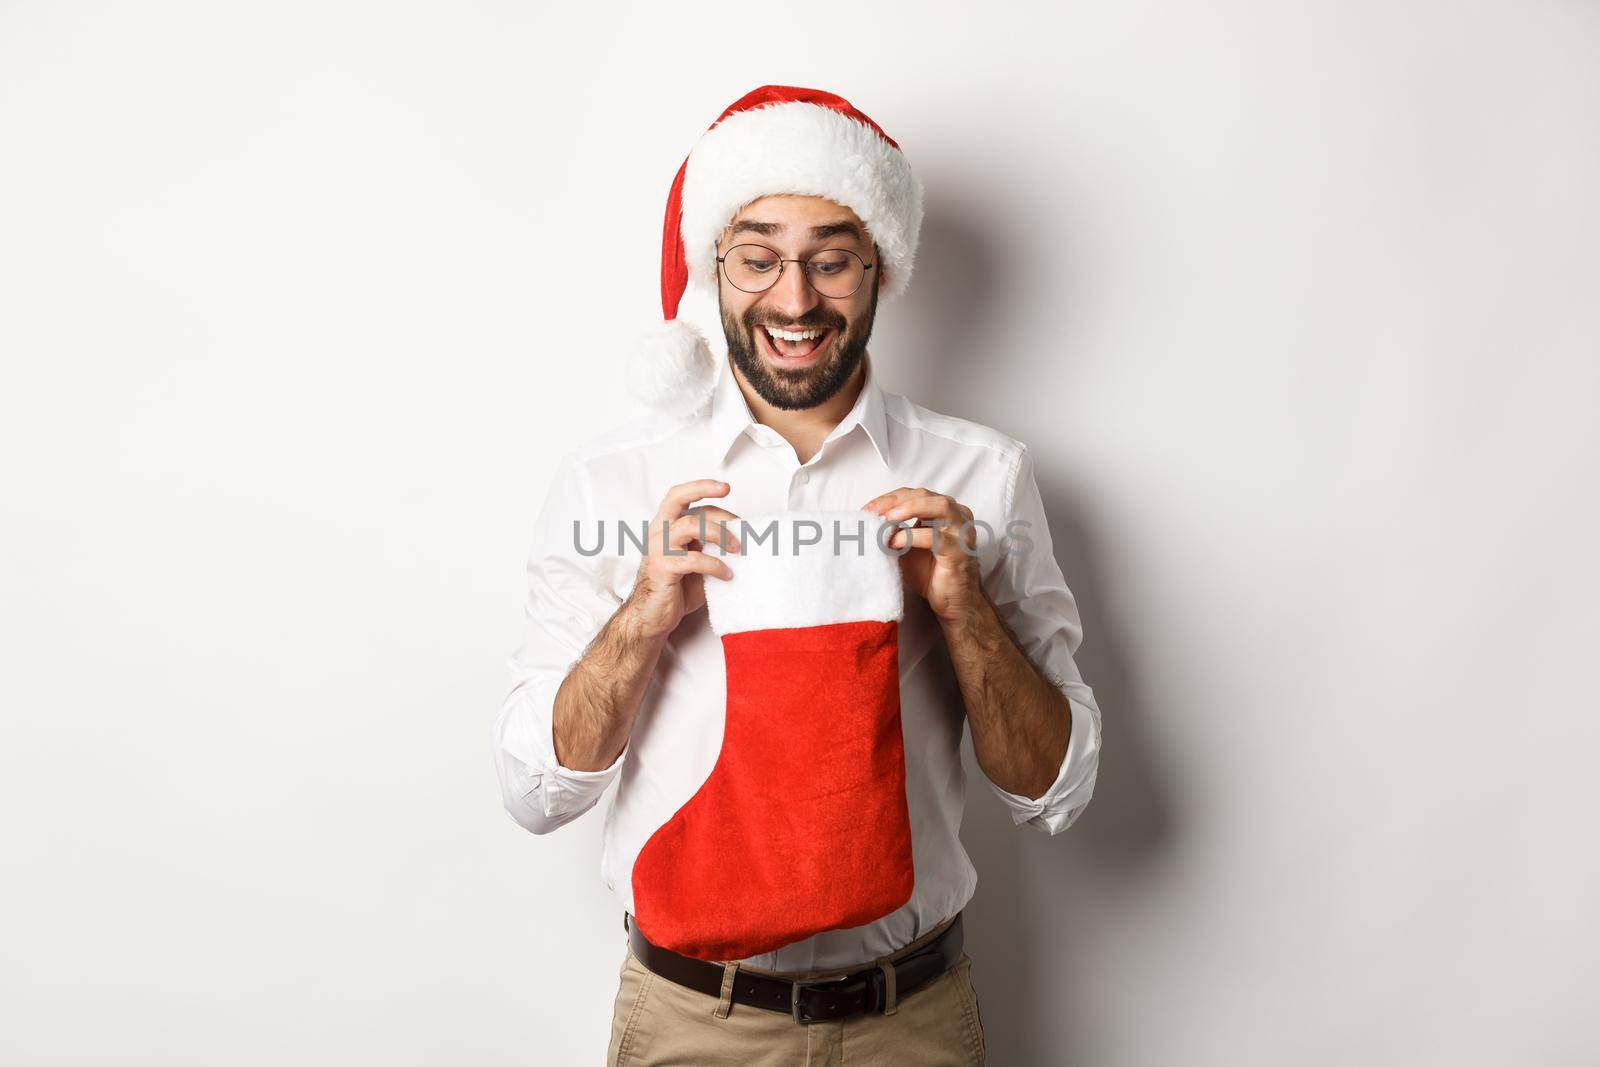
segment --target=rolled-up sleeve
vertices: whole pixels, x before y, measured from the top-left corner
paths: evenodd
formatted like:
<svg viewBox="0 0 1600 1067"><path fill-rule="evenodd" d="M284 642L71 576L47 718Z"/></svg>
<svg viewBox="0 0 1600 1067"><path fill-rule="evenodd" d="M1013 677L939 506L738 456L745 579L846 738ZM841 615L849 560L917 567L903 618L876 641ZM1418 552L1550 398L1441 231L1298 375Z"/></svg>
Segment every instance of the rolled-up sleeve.
<svg viewBox="0 0 1600 1067"><path fill-rule="evenodd" d="M512 686L495 719L492 744L503 804L518 824L537 835L556 829L592 808L618 773L627 754L626 747L610 767L597 771L578 771L561 765L556 759L553 738L553 702L563 679L620 604L605 575L605 555L585 556L578 550L573 525L578 520L589 543L594 539L593 511L581 467L570 453L563 457L538 519L527 567L528 588L524 640L509 661Z"/></svg>
<svg viewBox="0 0 1600 1067"><path fill-rule="evenodd" d="M1029 799L989 784L1010 809L1015 824L1027 823L1054 836L1072 825L1090 801L1097 776L1101 739L1101 714L1091 688L1085 683L1073 657L1084 636L1077 605L1056 560L1031 455L1025 447L1016 460L1005 529L997 532L1003 554L984 583L1002 621L1012 630L1025 654L1068 699L1073 719L1068 748L1055 781L1041 797Z"/></svg>

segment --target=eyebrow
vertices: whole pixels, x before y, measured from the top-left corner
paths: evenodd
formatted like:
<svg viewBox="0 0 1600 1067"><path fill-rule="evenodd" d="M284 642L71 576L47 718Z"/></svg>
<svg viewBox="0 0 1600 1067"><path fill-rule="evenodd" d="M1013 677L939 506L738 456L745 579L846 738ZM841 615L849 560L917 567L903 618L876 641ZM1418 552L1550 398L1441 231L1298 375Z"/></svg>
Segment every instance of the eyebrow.
<svg viewBox="0 0 1600 1067"><path fill-rule="evenodd" d="M843 220L812 227L809 232L812 239L821 240L838 235L848 235L864 241L864 236L858 226L847 220ZM756 221L745 219L732 224L731 233L751 232L764 236L775 236L785 231L787 226L780 223Z"/></svg>

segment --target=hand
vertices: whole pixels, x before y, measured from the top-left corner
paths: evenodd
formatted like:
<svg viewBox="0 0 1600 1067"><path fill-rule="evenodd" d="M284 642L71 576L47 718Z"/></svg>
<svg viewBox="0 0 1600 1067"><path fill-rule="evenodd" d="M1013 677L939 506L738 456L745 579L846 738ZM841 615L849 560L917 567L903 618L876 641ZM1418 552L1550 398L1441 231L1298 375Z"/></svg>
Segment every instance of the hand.
<svg viewBox="0 0 1600 1067"><path fill-rule="evenodd" d="M705 604L703 580L706 574L724 580L732 579L732 571L723 561L702 551L704 545L699 538L703 527L708 541L721 545L725 551L739 552L739 540L721 524L738 522L739 517L717 506L689 507L699 498L725 496L731 489L726 482L704 479L682 483L669 490L649 525L645 554L641 560L633 590L624 606L634 633L647 639L661 638L671 633L684 617ZM669 548L686 554L666 554Z"/></svg>
<svg viewBox="0 0 1600 1067"><path fill-rule="evenodd" d="M902 487L873 499L863 506L891 523L915 517L919 526L900 530L887 541L886 547L897 551L909 544L911 548L898 558L906 585L925 599L937 617L948 621L984 601L976 552L976 527L961 528L973 519L973 512L951 497L920 488Z"/></svg>

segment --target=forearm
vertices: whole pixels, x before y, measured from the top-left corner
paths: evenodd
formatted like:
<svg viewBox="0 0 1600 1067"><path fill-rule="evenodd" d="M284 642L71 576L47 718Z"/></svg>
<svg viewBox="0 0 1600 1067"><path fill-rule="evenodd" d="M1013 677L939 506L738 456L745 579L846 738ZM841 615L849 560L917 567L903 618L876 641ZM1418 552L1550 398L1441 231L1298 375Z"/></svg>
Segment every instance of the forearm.
<svg viewBox="0 0 1600 1067"><path fill-rule="evenodd" d="M559 688L552 709L554 747L557 761L564 767L581 771L603 770L613 764L626 745L639 705L667 638L644 636L635 625L632 597L614 613L569 672Z"/></svg>
<svg viewBox="0 0 1600 1067"><path fill-rule="evenodd" d="M1058 776L1071 737L1072 709L1065 695L1040 674L1006 630L986 594L941 623L964 700L976 758L985 775L1001 789L1033 800L1044 794Z"/></svg>

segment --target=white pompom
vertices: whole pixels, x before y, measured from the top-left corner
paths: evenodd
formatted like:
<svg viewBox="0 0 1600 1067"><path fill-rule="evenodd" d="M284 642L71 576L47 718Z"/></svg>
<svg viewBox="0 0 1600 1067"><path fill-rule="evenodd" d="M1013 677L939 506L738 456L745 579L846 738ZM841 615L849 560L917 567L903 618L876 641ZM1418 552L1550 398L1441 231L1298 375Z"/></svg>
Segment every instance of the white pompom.
<svg viewBox="0 0 1600 1067"><path fill-rule="evenodd" d="M627 376L630 393L642 404L671 415L687 415L696 411L706 403L715 389L717 366L703 333L681 318L662 322L645 333L636 343L628 357Z"/></svg>

